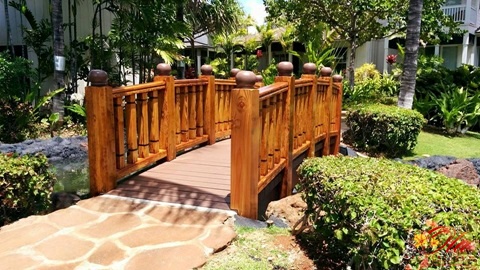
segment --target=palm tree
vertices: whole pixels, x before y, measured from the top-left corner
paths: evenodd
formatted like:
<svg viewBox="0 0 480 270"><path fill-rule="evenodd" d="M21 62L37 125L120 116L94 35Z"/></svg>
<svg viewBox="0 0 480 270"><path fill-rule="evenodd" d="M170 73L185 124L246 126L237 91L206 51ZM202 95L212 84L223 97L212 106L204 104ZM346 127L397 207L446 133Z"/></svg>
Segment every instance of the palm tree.
<svg viewBox="0 0 480 270"><path fill-rule="evenodd" d="M274 31L272 28L271 22L260 26L257 25L256 28L257 31L260 35L262 45L267 49L267 65L270 65L271 60L272 56L271 49L271 44L273 43L274 39Z"/></svg>
<svg viewBox="0 0 480 270"><path fill-rule="evenodd" d="M291 25L287 25L284 30L279 39L279 41L282 47L283 51L286 57L293 49L293 45L295 40L295 28ZM290 61L291 61L291 59L287 60Z"/></svg>
<svg viewBox="0 0 480 270"><path fill-rule="evenodd" d="M64 67L65 69L64 46L64 36L63 21L62 4L62 0L52 0L52 20L54 43L53 41L54 53L54 60L55 64L54 75L54 80L56 84L56 88L60 89L65 87L65 83L64 78L65 74ZM52 111L54 114L58 113L59 117L59 123L62 123L63 119L64 111L64 104L63 94L53 96L53 106Z"/></svg>
<svg viewBox="0 0 480 270"><path fill-rule="evenodd" d="M418 50L420 38L421 20L423 5L423 0L410 0L409 3L406 38L404 66L403 73L401 79L400 93L399 95L398 106L401 107L411 109L413 104L413 99L415 92L417 65Z"/></svg>

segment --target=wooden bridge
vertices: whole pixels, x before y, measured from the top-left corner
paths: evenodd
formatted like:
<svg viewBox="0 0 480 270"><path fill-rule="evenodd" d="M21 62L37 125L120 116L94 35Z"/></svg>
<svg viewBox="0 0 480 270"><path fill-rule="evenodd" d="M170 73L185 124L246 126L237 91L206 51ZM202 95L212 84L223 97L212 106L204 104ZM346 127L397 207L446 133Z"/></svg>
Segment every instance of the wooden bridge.
<svg viewBox="0 0 480 270"><path fill-rule="evenodd" d="M154 82L130 86L114 88L107 85L107 74L100 70L92 70L89 75L90 86L86 87L87 121L90 176L90 191L93 196L103 193L167 202L234 210L240 215L251 218L261 218L269 201L290 195L297 180L295 170L304 158L339 153L341 118L342 77L338 75L331 76L331 68L322 68L319 77L315 75L317 67L309 62L303 66L303 74L299 80L292 76L293 66L290 62L282 62L277 65L278 75L272 85L262 86L255 74L248 71L233 71L230 80L214 79L211 66L202 66L202 74L198 79L176 80L170 75L170 65L158 64Z"/></svg>

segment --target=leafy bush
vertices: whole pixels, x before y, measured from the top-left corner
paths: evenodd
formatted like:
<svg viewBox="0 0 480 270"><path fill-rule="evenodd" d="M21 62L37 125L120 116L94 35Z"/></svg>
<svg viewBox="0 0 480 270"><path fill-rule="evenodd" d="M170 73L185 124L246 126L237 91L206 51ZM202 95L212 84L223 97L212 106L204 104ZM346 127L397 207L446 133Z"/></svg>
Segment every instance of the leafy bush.
<svg viewBox="0 0 480 270"><path fill-rule="evenodd" d="M19 57L12 58L6 53L0 53L0 98L9 98L14 99L25 100L33 91L34 95L39 88L34 79L36 77L33 69L32 68L32 62L26 59Z"/></svg>
<svg viewBox="0 0 480 270"><path fill-rule="evenodd" d="M274 83L275 79L275 78L277 75L277 69L276 64L274 59L273 58L269 66L265 69L261 71L261 77L262 75L264 85L266 86Z"/></svg>
<svg viewBox="0 0 480 270"><path fill-rule="evenodd" d="M428 221L452 228L458 233L468 233L462 237L470 241L475 241L478 247L480 236L480 191L456 179L451 179L432 171L385 159L337 157L328 157L308 159L297 169L301 179L298 188L302 191L307 207L305 213L312 222L318 245L338 246L348 250L348 258L354 269L405 269L408 264L418 266L422 258L417 248L416 236L426 230ZM446 258L440 257L444 266L461 265L462 261L455 256L462 255L450 252ZM479 267L478 252L477 256L472 269ZM452 246L457 244L457 240L449 239ZM443 269L453 269L448 267Z"/></svg>
<svg viewBox="0 0 480 270"><path fill-rule="evenodd" d="M375 64L371 63L366 63L361 66L360 67L355 69L355 83L359 83L370 79L376 79L380 77L380 73L376 68Z"/></svg>
<svg viewBox="0 0 480 270"><path fill-rule="evenodd" d="M425 121L422 115L416 111L404 109L395 106L377 105L373 104L355 108L348 112L346 122L350 129L345 135L345 141L351 144L358 149L366 151L372 154L382 154L391 157L395 157L406 153L414 148L417 142L417 138Z"/></svg>
<svg viewBox="0 0 480 270"><path fill-rule="evenodd" d="M33 119L34 117L34 111L31 105L14 99L0 99L0 142L7 143L13 143L20 142L26 139L30 135L35 134L36 130Z"/></svg>
<svg viewBox="0 0 480 270"><path fill-rule="evenodd" d="M30 215L44 213L50 206L49 198L54 186L55 176L49 169L47 158L43 155L18 157L0 154L0 213L0 226Z"/></svg>
<svg viewBox="0 0 480 270"><path fill-rule="evenodd" d="M432 57L421 55L418 60L418 67L416 79L416 97L420 99L430 94L437 96L441 93L442 85L449 85L453 83L453 77L450 70L443 66L443 59L439 57L435 56Z"/></svg>

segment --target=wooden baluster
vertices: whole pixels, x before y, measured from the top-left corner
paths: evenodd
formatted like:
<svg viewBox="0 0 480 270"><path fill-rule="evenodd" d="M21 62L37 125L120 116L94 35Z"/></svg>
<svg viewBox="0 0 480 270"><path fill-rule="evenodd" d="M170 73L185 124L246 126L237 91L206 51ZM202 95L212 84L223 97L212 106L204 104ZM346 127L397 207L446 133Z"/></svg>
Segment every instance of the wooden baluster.
<svg viewBox="0 0 480 270"><path fill-rule="evenodd" d="M150 153L158 153L160 144L159 142L160 136L160 130L159 126L160 122L159 111L159 90L155 90L149 93L148 105L149 125L148 123L149 129L149 149Z"/></svg>
<svg viewBox="0 0 480 270"><path fill-rule="evenodd" d="M285 197L291 195L293 187L292 179L293 179L292 157L293 149L293 126L294 100L295 82L295 78L291 75L293 71L293 64L289 62L280 62L277 66L279 76L275 77L275 82L288 82L288 90L285 94L283 113L281 122L282 124L282 128L280 133L283 138L281 152L281 156L286 158L286 166L283 175L281 197Z"/></svg>
<svg viewBox="0 0 480 270"><path fill-rule="evenodd" d="M220 102L220 97L221 85L215 85L215 131L217 132L221 131L219 130L220 126L220 105L219 100Z"/></svg>
<svg viewBox="0 0 480 270"><path fill-rule="evenodd" d="M333 154L336 155L338 154L339 150L341 131L341 121L342 99L342 83L343 77L340 75L335 75L332 77L333 83L335 83L336 84L337 92L335 103L335 122L336 124L335 129L337 132L336 140L333 149Z"/></svg>
<svg viewBox="0 0 480 270"><path fill-rule="evenodd" d="M181 134L181 126L182 112L181 108L182 100L181 87L176 86L175 89L175 123L176 143L177 145L181 143L182 139Z"/></svg>
<svg viewBox="0 0 480 270"><path fill-rule="evenodd" d="M231 87L229 86L225 86L225 99L224 118L224 130L230 130L231 128L231 118L230 114L231 106Z"/></svg>
<svg viewBox="0 0 480 270"><path fill-rule="evenodd" d="M274 161L274 157L275 133L276 118L275 115L274 108L276 105L276 96L272 96L274 97L269 98L268 114L269 116L268 123L268 137L267 141L268 163L268 170L269 170L273 169Z"/></svg>
<svg viewBox="0 0 480 270"><path fill-rule="evenodd" d="M115 144L114 138L115 134L112 88L107 85L108 75L105 71L99 70L91 70L88 76L91 86L87 86L85 90L85 95L87 110L88 147L90 186L90 195L95 196L101 193L105 193L115 188L116 184Z"/></svg>
<svg viewBox="0 0 480 270"><path fill-rule="evenodd" d="M223 85L221 85L219 96L219 131L224 131L225 112L225 86Z"/></svg>
<svg viewBox="0 0 480 270"><path fill-rule="evenodd" d="M114 98L114 111L115 133L115 137L116 159L116 169L122 169L125 165L125 149L124 142L125 144L124 131L124 124L125 126L124 119L123 102L122 97Z"/></svg>
<svg viewBox="0 0 480 270"><path fill-rule="evenodd" d="M305 134L305 140L310 142L308 153L309 157L315 157L316 140L318 117L317 115L320 110L318 108L322 104L318 103L317 86L317 78L315 74L317 69L316 65L312 63L306 63L303 67L303 73L302 78L309 79L311 80L311 85L307 87L305 95L306 95L306 118L305 125L306 123Z"/></svg>
<svg viewBox="0 0 480 270"><path fill-rule="evenodd" d="M139 144L138 142L139 154L139 158L145 158L149 156L149 136L148 121L148 93L142 93L137 95L137 104L139 108L137 116L139 124L138 125L138 136Z"/></svg>
<svg viewBox="0 0 480 270"><path fill-rule="evenodd" d="M274 149L275 147L274 156L274 161L277 165L280 161L281 154L280 150L282 146L282 134L281 136L282 128L282 124L281 122L283 118L283 104L284 98L283 100L284 93L280 93L276 98L275 108L275 123L276 121L275 128L275 142Z"/></svg>
<svg viewBox="0 0 480 270"><path fill-rule="evenodd" d="M180 113L175 104L180 102L176 102L175 83L174 77L170 75L171 71L170 65L163 63L157 65L156 69L158 76L154 76L154 81L165 81L165 89L159 93L158 105L158 109L160 116L160 130L159 143L161 149L166 149L167 153L167 160L169 161L175 159L176 155L176 131L180 132L180 125L176 123L177 117ZM178 133L178 139L180 139L180 133Z"/></svg>
<svg viewBox="0 0 480 270"><path fill-rule="evenodd" d="M299 106L298 89L294 89L293 100L294 98L293 113L293 131L292 129L293 135L293 149L296 149L298 146L298 132L299 126L298 128L299 122L298 124L299 115L298 117L299 110Z"/></svg>
<svg viewBox="0 0 480 270"><path fill-rule="evenodd" d="M269 131L269 111L268 113L269 100L267 99L268 100L263 100L261 103L262 108L261 109L262 124L261 125L262 133L261 137L260 154L260 174L261 176L265 176L267 174L268 170L268 151L267 147Z"/></svg>
<svg viewBox="0 0 480 270"><path fill-rule="evenodd" d="M197 127L196 118L196 86L194 85L188 87L188 103L189 121L188 119L189 127L189 134L188 136L191 140L196 138L196 125Z"/></svg>
<svg viewBox="0 0 480 270"><path fill-rule="evenodd" d="M332 86L332 81L331 76L330 78L332 72L331 68L325 67L321 69L321 75L325 81L328 81L328 86L325 87L324 100L325 100L324 105L324 119L323 126L325 134L326 134L325 145L323 149L323 155L329 155L330 153L330 124L331 112L330 108L331 104Z"/></svg>
<svg viewBox="0 0 480 270"><path fill-rule="evenodd" d="M127 156L127 164L136 164L138 157L138 148L137 125L137 116L135 99L135 95L129 95L125 97L126 103L126 118L127 140L128 153Z"/></svg>
<svg viewBox="0 0 480 270"><path fill-rule="evenodd" d="M188 92L187 87L182 87L180 92L181 108L181 141L184 142L188 142L189 138L188 137L188 132L189 126L188 122L189 118L188 101Z"/></svg>
<svg viewBox="0 0 480 270"><path fill-rule="evenodd" d="M204 89L204 94L203 96L205 100L204 102L205 106L204 113L204 132L208 137L208 143L211 145L215 143L216 139L216 130L215 132L217 115L216 98L216 88L215 79L212 74L213 68L209 65L203 65L201 68L202 75L200 77L208 82Z"/></svg>
<svg viewBox="0 0 480 270"><path fill-rule="evenodd" d="M258 215L258 184L260 172L259 171L259 152L261 137L261 124L259 94L258 89L254 89L256 78L253 72L243 71L238 73L236 78L237 88L232 91L232 103L233 109L231 110L232 116L231 165L231 200L230 207L238 212L239 215L253 219L257 219Z"/></svg>
<svg viewBox="0 0 480 270"><path fill-rule="evenodd" d="M197 116L196 120L197 124L196 129L196 135L199 137L203 136L204 132L203 130L204 122L204 107L203 103L204 99L205 85L200 85L202 86L198 86L196 94L196 108Z"/></svg>
<svg viewBox="0 0 480 270"><path fill-rule="evenodd" d="M306 144L306 129L308 116L307 111L307 86L304 86L302 92L302 131L301 138L302 138L301 142L302 146L305 142ZM308 122L311 122L311 120L309 119L310 121Z"/></svg>

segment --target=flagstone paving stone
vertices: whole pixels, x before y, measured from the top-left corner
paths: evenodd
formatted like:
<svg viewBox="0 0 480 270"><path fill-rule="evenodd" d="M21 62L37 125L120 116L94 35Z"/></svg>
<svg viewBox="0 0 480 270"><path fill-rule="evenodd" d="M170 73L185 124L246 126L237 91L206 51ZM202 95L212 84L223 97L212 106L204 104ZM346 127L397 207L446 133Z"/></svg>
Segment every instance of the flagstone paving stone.
<svg viewBox="0 0 480 270"><path fill-rule="evenodd" d="M210 254L222 249L236 237L233 227L233 212L208 209L195 209L162 205L157 203L109 195L104 195L81 201L77 205L43 216L32 216L0 228L0 269L156 269L191 269L203 265Z"/></svg>

